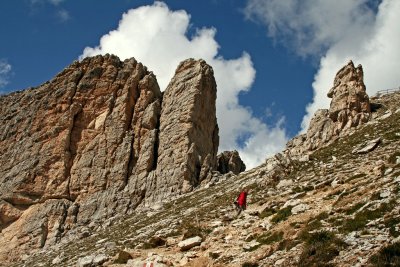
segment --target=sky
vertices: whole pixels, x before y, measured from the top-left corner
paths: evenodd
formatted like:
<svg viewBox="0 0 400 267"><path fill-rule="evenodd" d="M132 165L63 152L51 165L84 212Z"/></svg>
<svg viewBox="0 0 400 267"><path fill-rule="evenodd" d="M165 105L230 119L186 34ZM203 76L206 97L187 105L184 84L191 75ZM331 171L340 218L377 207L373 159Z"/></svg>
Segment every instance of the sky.
<svg viewBox="0 0 400 267"><path fill-rule="evenodd" d="M400 87L400 0L202 0L173 0L161 1L127 0L110 1L104 0L1 0L0 5L0 94L37 86L49 80L75 60L99 54L112 53L123 59L134 57L154 72L163 91L166 87L180 61L188 58L203 59L213 67L217 85L217 117L220 130L220 151L237 149L248 168L257 166L270 156L282 150L289 139L305 131L316 109L329 108L330 99L325 96L332 86L336 72L350 60L363 66L367 93L372 96L379 90Z"/></svg>

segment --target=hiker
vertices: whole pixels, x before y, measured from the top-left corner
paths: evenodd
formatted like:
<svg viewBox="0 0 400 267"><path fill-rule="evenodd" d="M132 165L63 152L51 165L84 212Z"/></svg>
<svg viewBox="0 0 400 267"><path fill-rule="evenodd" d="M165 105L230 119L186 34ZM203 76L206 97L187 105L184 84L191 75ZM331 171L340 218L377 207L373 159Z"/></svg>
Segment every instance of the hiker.
<svg viewBox="0 0 400 267"><path fill-rule="evenodd" d="M237 199L234 203L236 207L237 211L238 212L236 216L239 216L242 211L246 209L246 200L249 190L246 188L244 188L240 193Z"/></svg>

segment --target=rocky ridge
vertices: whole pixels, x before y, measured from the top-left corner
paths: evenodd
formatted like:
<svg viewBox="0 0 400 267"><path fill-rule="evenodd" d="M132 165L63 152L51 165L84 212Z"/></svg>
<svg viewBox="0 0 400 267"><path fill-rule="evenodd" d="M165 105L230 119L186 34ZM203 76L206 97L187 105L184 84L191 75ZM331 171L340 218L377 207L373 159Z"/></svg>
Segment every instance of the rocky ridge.
<svg viewBox="0 0 400 267"><path fill-rule="evenodd" d="M16 266L139 266L154 264L158 266L310 266L323 263L329 266L355 266L376 265L389 262L399 263L397 252L400 246L399 213L400 182L399 174L400 154L398 150L400 139L400 93L373 98L368 122L352 126L319 147L306 151L307 157L296 157L284 151L268 159L258 167L240 174L233 179L231 173L221 176L211 171L211 178L206 185L182 196L177 195L166 202L153 205L139 205L134 212L112 217L100 223L81 224L66 232L56 244L45 246L34 253L22 255ZM251 188L248 210L237 219L232 203L240 189L245 186ZM361 155L354 149L363 149L368 141L380 139L378 143ZM344 114L351 114L345 110Z"/></svg>
<svg viewBox="0 0 400 267"><path fill-rule="evenodd" d="M152 264L156 266L310 266L322 264L329 266L379 266L399 264L400 228L399 206L400 202L400 93L372 99L380 108L372 112L371 120L349 135L340 137L328 145L314 151L307 161L294 160L280 153L268 159L260 166L240 174L234 179L221 179L212 186L201 188L164 204L138 209L135 214L125 216L116 221L111 221L98 227L78 228L58 244L26 257L20 264L24 266L45 266L49 265L66 266L143 266ZM237 219L232 203L240 189L245 186L251 188L248 209ZM364 154L351 153L354 148L362 146L368 141L379 137L383 140L376 148ZM72 240L83 236L79 243Z"/></svg>
<svg viewBox="0 0 400 267"><path fill-rule="evenodd" d="M80 63L76 61L51 80L40 86L0 97L0 230L0 260L17 260L23 252L52 246L60 241L68 231L79 225L100 224L107 219L133 212L137 207L150 205L193 190L204 180L221 176L217 171L218 127L215 114L216 86L212 68L202 60L187 59L177 67L175 75L165 91L161 93L155 75L133 58L121 61L116 56L106 55L83 59Z"/></svg>

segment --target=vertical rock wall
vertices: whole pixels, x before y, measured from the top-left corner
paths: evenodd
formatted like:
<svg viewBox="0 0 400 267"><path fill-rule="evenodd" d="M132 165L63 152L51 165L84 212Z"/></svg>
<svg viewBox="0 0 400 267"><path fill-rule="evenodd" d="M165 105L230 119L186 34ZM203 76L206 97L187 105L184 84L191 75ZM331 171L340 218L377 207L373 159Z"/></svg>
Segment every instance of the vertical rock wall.
<svg viewBox="0 0 400 267"><path fill-rule="evenodd" d="M85 59L81 62L75 62L60 73L52 80L38 87L0 97L0 260L17 257L24 251L42 247L57 242L76 223L84 225L120 214L130 212L139 205L147 205L165 198L190 191L216 167L216 155L218 147L218 129L215 112L216 86L212 68L202 60L186 60L179 65L174 77L163 95L160 91L155 76L133 58L121 62L116 56L106 55Z"/></svg>

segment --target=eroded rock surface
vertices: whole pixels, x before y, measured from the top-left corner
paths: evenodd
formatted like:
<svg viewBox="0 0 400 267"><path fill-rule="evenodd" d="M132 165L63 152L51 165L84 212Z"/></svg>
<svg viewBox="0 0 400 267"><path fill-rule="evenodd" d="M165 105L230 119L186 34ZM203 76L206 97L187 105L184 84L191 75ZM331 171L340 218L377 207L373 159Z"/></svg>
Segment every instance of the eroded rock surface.
<svg viewBox="0 0 400 267"><path fill-rule="evenodd" d="M76 224L84 225L118 215L132 212L138 205L150 205L172 195L176 195L190 191L195 187L216 168L216 156L219 139L215 111L216 87L212 68L203 61L190 59L181 63L164 94L160 91L155 75L133 58L121 61L116 56L106 55L87 58L80 62L76 61L50 81L38 87L0 97L0 227L2 231L0 237L0 259L16 259L21 251L43 247L47 244L58 242L63 235ZM16 247L15 255L7 252Z"/></svg>
<svg viewBox="0 0 400 267"><path fill-rule="evenodd" d="M305 156L316 149L328 144L340 136L347 135L353 129L369 121L371 117L371 107L364 83L363 78L363 70L360 64L356 68L351 60L349 63L338 71L334 80L334 84L327 94L332 100L329 109L321 109L316 112L311 120L309 127L306 134L299 135L288 142L286 152L293 158L304 159Z"/></svg>
<svg viewBox="0 0 400 267"><path fill-rule="evenodd" d="M242 160L241 159L238 152L235 150L233 151L225 151L221 153L217 156L217 160L218 164L217 170L222 174L228 173L231 172L237 175L238 174L246 170L246 166Z"/></svg>

